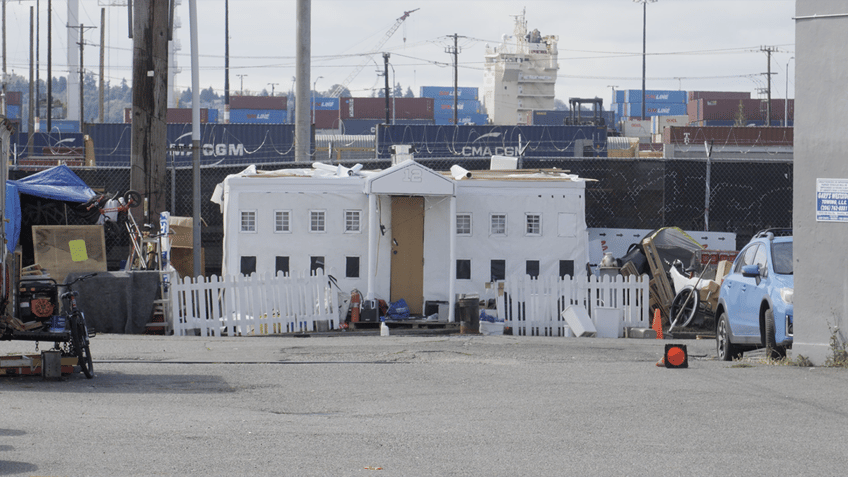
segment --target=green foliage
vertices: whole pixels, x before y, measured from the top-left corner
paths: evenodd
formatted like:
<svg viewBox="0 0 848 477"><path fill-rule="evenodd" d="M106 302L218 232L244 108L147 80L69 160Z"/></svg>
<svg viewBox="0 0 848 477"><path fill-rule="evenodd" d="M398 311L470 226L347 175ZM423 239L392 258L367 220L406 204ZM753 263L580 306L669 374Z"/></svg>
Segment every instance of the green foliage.
<svg viewBox="0 0 848 477"><path fill-rule="evenodd" d="M832 355L826 359L825 366L832 367L839 367L844 368L848 367L848 344L839 336L839 327L832 327L828 326L831 332L830 343L830 347Z"/></svg>

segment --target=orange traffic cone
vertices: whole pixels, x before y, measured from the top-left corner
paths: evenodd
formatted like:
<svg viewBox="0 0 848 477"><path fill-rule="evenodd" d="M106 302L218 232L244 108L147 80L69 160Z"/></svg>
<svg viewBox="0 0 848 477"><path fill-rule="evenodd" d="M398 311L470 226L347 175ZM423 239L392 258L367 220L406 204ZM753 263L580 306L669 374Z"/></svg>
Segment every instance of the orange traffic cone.
<svg viewBox="0 0 848 477"><path fill-rule="evenodd" d="M653 330L656 331L656 339L663 339L661 315L660 309L655 309L654 317L652 327Z"/></svg>
<svg viewBox="0 0 848 477"><path fill-rule="evenodd" d="M656 364L657 367L666 367L665 364L664 357L662 357Z"/></svg>

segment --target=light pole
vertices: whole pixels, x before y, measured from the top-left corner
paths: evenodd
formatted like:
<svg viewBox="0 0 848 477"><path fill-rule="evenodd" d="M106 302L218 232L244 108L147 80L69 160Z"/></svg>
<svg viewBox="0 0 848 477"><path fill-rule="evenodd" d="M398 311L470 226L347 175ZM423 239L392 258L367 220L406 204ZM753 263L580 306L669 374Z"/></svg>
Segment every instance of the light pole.
<svg viewBox="0 0 848 477"><path fill-rule="evenodd" d="M646 72L646 7L647 3L654 3L658 0L633 0L633 2L643 4L643 43L642 66L642 94L641 101L642 105L641 112L641 119L645 120L645 108Z"/></svg>
<svg viewBox="0 0 848 477"><path fill-rule="evenodd" d="M280 83L268 83L268 85L270 85L272 89L271 91L271 95L273 98L274 94L274 89L275 85L277 85Z"/></svg>
<svg viewBox="0 0 848 477"><path fill-rule="evenodd" d="M314 126L315 122L315 107L314 103L315 97L315 91L317 84L318 80L323 78L322 76L318 76L313 82L312 101L311 110L312 108L312 123Z"/></svg>
<svg viewBox="0 0 848 477"><path fill-rule="evenodd" d="M245 76L249 76L246 74L236 74L240 79L240 95L244 96L243 95L243 79Z"/></svg>
<svg viewBox="0 0 848 477"><path fill-rule="evenodd" d="M789 98L788 93L789 71L789 62L795 58L791 57L787 60L786 75L786 93L785 100L784 123L784 127L788 127L788 110Z"/></svg>

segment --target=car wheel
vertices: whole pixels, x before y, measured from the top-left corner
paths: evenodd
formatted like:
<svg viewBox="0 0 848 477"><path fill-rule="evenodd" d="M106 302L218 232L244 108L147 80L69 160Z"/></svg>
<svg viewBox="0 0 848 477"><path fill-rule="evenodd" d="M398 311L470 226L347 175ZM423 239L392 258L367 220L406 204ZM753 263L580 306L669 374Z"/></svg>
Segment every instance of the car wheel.
<svg viewBox="0 0 848 477"><path fill-rule="evenodd" d="M766 353L769 357L776 359L782 358L786 356L786 348L777 345L775 335L775 326L773 312L770 308L765 312L764 321Z"/></svg>
<svg viewBox="0 0 848 477"><path fill-rule="evenodd" d="M726 361L730 361L737 356L741 357L742 353L730 340L730 331L729 324L726 312L722 311L719 317L718 322L716 336L716 341L717 353L719 360Z"/></svg>

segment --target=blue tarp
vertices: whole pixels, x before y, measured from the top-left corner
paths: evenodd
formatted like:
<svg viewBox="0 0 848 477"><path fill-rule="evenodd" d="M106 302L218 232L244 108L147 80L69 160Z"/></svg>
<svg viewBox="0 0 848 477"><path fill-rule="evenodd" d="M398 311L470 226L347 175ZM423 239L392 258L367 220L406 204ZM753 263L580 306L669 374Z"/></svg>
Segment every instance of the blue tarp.
<svg viewBox="0 0 848 477"><path fill-rule="evenodd" d="M7 249L13 253L20 237L21 224L21 211L19 194L26 194L49 199L69 202L84 203L97 194L66 165L60 165L18 180L9 180L6 184L5 208L8 221L5 225L7 240Z"/></svg>

